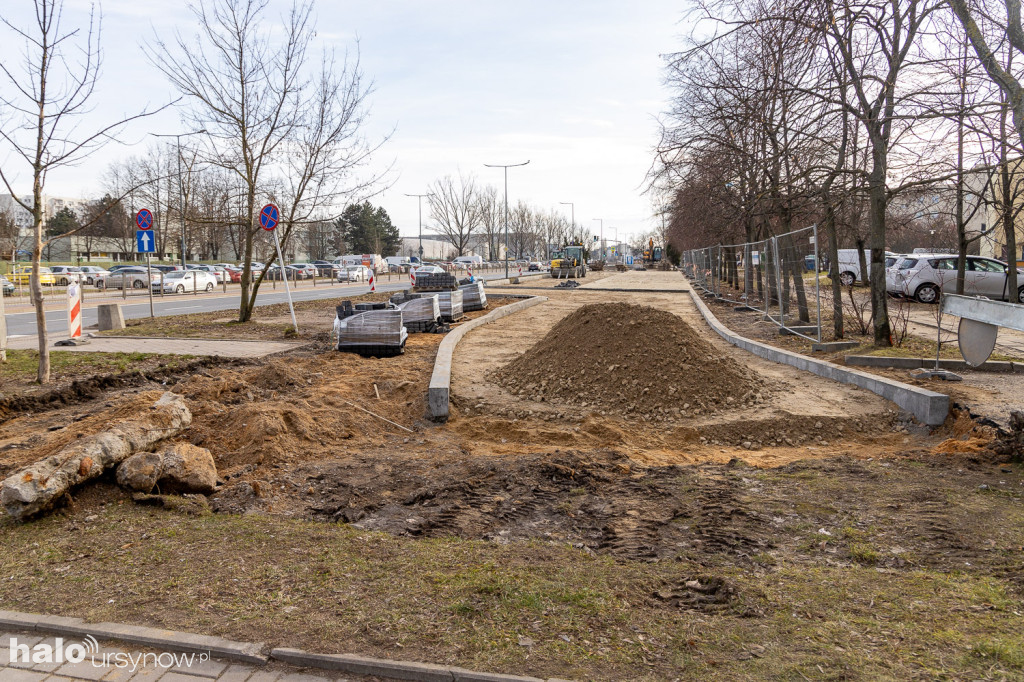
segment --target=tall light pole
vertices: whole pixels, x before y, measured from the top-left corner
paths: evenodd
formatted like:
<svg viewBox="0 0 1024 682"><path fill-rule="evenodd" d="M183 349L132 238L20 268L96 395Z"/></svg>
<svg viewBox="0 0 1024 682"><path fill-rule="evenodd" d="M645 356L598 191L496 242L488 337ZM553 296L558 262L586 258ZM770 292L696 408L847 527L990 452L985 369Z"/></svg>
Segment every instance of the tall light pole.
<svg viewBox="0 0 1024 682"><path fill-rule="evenodd" d="M574 208L574 202L558 202L562 205L569 205L571 208L571 223L570 235L574 231L575 227Z"/></svg>
<svg viewBox="0 0 1024 682"><path fill-rule="evenodd" d="M180 139L183 137L201 134L205 134L207 130L202 128L202 130L178 134L160 134L150 133L155 137L176 137L178 162L178 175L181 205L179 213L181 218L181 247L182 245L181 259L183 268L187 268L186 259L185 226L185 218L184 191L182 179Z"/></svg>
<svg viewBox="0 0 1024 682"><path fill-rule="evenodd" d="M419 239L418 256L421 266L423 262L422 229L422 198L430 196L430 193L422 194L410 194L406 193L405 196L414 197L418 197L419 227Z"/></svg>
<svg viewBox="0 0 1024 682"><path fill-rule="evenodd" d="M591 220L596 220L600 222L600 233L601 255L601 260L604 261L605 259L605 252L603 234L603 218L595 218Z"/></svg>
<svg viewBox="0 0 1024 682"><path fill-rule="evenodd" d="M509 278L508 249L508 204L507 181L507 171L509 167L516 167L528 165L530 159L522 163L502 165L504 164L483 164L487 167L500 167L504 169L504 179L505 237L505 278Z"/></svg>

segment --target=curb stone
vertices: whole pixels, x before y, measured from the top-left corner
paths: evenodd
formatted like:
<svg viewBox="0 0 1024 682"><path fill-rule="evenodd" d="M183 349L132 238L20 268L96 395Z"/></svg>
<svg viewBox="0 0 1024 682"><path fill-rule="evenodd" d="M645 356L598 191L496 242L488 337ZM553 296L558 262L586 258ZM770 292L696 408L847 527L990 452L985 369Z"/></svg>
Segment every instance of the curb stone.
<svg viewBox="0 0 1024 682"><path fill-rule="evenodd" d="M696 292L691 290L691 298L707 324L721 337L732 344L762 358L797 368L830 379L864 388L892 402L911 413L922 423L932 427L940 426L949 414L950 396L860 371L847 368L748 339L733 332L720 322Z"/></svg>
<svg viewBox="0 0 1024 682"><path fill-rule="evenodd" d="M460 325L447 334L439 345L428 389L428 405L432 418L438 421L446 421L449 415L450 401L451 367L455 348L464 335L473 329L524 309L547 301L547 297L531 297L498 308L488 314Z"/></svg>
<svg viewBox="0 0 1024 682"><path fill-rule="evenodd" d="M274 648L267 654L267 644L228 640L220 637L108 622L90 623L81 618L46 615L0 610L0 629L82 637L90 635L101 641L117 641L171 652L208 653L218 659L260 666L266 665L271 659L296 666L384 677L390 679L430 682L544 682L543 678L473 671L457 667L409 661L380 659L350 654L317 654L289 648ZM547 682L572 682L559 678L550 678Z"/></svg>
<svg viewBox="0 0 1024 682"><path fill-rule="evenodd" d="M79 618L40 615L6 611L0 611L0 626L12 629L27 630L57 635L92 636L102 640L116 640L143 646L187 653L209 653L217 657L233 661L262 665L268 661L268 656L262 652L267 648L263 643L239 642L218 637L106 622L89 623Z"/></svg>

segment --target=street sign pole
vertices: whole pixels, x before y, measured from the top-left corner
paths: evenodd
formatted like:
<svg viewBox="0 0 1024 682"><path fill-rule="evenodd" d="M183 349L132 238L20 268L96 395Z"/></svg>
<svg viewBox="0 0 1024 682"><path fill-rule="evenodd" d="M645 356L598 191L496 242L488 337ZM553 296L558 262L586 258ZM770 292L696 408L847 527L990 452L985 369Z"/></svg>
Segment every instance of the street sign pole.
<svg viewBox="0 0 1024 682"><path fill-rule="evenodd" d="M151 253L146 253L147 261L147 275L149 294L149 299L150 317L155 319L154 305L152 287Z"/></svg>
<svg viewBox="0 0 1024 682"><path fill-rule="evenodd" d="M273 204L267 204L261 210L259 218L262 229L273 232L280 266L280 270L288 301L294 331L298 334L298 327L292 299L290 293L290 289L279 237L276 231L280 217L280 212L277 206Z"/></svg>
<svg viewBox="0 0 1024 682"><path fill-rule="evenodd" d="M279 236L275 229L273 232L279 260L281 265L280 269L288 302L294 331L298 334L298 329L296 317L292 299L290 293L287 274L284 261Z"/></svg>
<svg viewBox="0 0 1024 682"><path fill-rule="evenodd" d="M6 362L7 358L7 334L5 310L4 295L2 291L0 291L0 362Z"/></svg>

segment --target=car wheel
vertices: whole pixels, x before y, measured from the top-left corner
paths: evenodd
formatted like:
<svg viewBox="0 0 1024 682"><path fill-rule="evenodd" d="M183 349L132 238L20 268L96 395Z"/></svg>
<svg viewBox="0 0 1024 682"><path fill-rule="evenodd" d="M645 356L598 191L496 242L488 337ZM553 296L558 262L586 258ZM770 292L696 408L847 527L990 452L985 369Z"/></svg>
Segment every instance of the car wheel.
<svg viewBox="0 0 1024 682"><path fill-rule="evenodd" d="M105 282L101 280L97 280L96 283L96 288L101 290L105 289Z"/></svg>
<svg viewBox="0 0 1024 682"><path fill-rule="evenodd" d="M179 284L174 291L179 294L183 294L185 291L184 285Z"/></svg>
<svg viewBox="0 0 1024 682"><path fill-rule="evenodd" d="M1024 286L1023 286L1018 289L1018 303L1023 304L1024 304Z"/></svg>
<svg viewBox="0 0 1024 682"><path fill-rule="evenodd" d="M59 283L62 286L66 286L68 285L68 281L66 278L62 278Z"/></svg>
<svg viewBox="0 0 1024 682"><path fill-rule="evenodd" d="M137 280L137 279L132 281L132 288L136 289L140 289L144 288L144 284L141 280Z"/></svg>
<svg viewBox="0 0 1024 682"><path fill-rule="evenodd" d="M840 283L844 286L852 286L855 282L856 279L854 274L851 272L842 272L839 277Z"/></svg>
<svg viewBox="0 0 1024 682"><path fill-rule="evenodd" d="M214 284L210 283L208 283L206 287L206 291L208 292L212 292L214 289Z"/></svg>
<svg viewBox="0 0 1024 682"><path fill-rule="evenodd" d="M935 284L922 284L917 290L915 294L915 299L919 302L927 304L936 303L940 296L940 290Z"/></svg>

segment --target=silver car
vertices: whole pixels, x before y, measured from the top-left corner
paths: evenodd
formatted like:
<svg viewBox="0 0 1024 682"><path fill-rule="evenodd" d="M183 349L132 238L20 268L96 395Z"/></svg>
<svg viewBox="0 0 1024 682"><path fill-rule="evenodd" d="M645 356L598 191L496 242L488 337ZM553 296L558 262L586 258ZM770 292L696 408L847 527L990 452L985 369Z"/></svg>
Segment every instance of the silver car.
<svg viewBox="0 0 1024 682"><path fill-rule="evenodd" d="M164 273L162 279L155 278L152 284L154 293L175 293L180 294L201 291L212 292L217 284L214 274L201 270L186 270Z"/></svg>
<svg viewBox="0 0 1024 682"><path fill-rule="evenodd" d="M114 272L95 279L95 284L98 289L104 289L108 288L121 289L127 287L135 289L145 289L151 281L158 281L158 274L155 270L151 280L147 268L136 266L132 266L122 268Z"/></svg>
<svg viewBox="0 0 1024 682"><path fill-rule="evenodd" d="M954 292L956 287L957 256L948 254L913 254L902 259L896 266L892 293L914 298L921 303L936 303L943 291ZM978 256L967 256L964 284L964 294L971 296L982 296L997 300L1007 300L1017 303L1024 303L1024 271L1018 269L1018 290L1012 293L1008 291L1007 264L997 260Z"/></svg>

